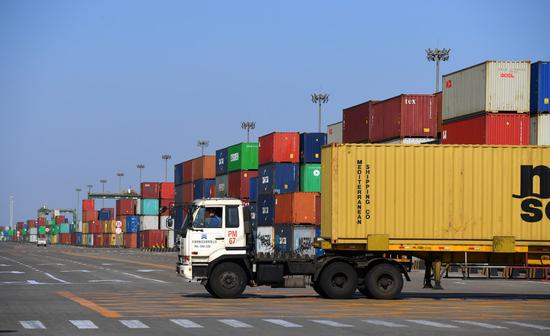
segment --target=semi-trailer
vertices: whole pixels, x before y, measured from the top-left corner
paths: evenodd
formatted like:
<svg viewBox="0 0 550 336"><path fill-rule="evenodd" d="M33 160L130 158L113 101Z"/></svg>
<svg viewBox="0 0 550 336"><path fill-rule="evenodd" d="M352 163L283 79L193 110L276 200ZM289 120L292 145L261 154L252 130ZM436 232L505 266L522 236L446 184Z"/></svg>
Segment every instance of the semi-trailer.
<svg viewBox="0 0 550 336"><path fill-rule="evenodd" d="M256 253L248 209L240 200L224 198L195 200L187 210L187 216L178 234L179 253L176 272L188 281L200 282L212 296L220 298L232 298L242 294L246 286L299 287L310 285L321 296L334 299L348 299L358 290L370 298L389 299L397 297L402 290L404 279L410 280L406 270L394 255L420 258L435 266L436 287L440 280L442 263L462 263L466 261L501 266L550 265L550 146L487 146L334 144L322 148L321 234L315 244L326 251L323 256L313 257L289 254Z"/></svg>

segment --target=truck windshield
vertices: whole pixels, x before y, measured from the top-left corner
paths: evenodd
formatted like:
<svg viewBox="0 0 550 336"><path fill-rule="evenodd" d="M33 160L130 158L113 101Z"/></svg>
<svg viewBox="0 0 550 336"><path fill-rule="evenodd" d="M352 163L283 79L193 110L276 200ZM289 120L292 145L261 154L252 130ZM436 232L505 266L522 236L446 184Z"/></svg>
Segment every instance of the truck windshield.
<svg viewBox="0 0 550 336"><path fill-rule="evenodd" d="M189 206L184 210L185 214L184 220L180 230L180 235L185 238L188 230L191 226L192 222L193 214L195 212L196 208L195 206Z"/></svg>

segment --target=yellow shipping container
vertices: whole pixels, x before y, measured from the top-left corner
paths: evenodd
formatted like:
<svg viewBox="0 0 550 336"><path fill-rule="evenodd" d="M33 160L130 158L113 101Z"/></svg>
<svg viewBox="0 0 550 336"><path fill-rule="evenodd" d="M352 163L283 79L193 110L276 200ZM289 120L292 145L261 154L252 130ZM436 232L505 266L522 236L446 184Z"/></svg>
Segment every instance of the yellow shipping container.
<svg viewBox="0 0 550 336"><path fill-rule="evenodd" d="M103 233L107 233L107 234L111 233L115 233L116 225L116 221L114 220L106 220L101 222L103 222Z"/></svg>
<svg viewBox="0 0 550 336"><path fill-rule="evenodd" d="M88 222L83 222L82 225L82 231L83 235L84 235L88 234L89 230L89 226Z"/></svg>
<svg viewBox="0 0 550 336"><path fill-rule="evenodd" d="M528 252L534 247L550 246L550 146L475 146L346 144L328 146L322 149L322 216L321 237L331 244L324 244L325 249L343 247L347 244L359 244L369 250L415 251Z"/></svg>

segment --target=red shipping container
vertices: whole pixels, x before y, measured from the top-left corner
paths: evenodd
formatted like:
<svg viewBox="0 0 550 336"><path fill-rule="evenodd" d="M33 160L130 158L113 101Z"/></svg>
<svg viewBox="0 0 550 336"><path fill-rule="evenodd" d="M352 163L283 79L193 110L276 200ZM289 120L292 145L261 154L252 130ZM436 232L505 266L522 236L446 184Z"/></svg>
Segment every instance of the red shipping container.
<svg viewBox="0 0 550 336"><path fill-rule="evenodd" d="M192 180L195 181L202 179L216 179L216 157L213 155L206 155L192 160Z"/></svg>
<svg viewBox="0 0 550 336"><path fill-rule="evenodd" d="M137 240L138 233L125 233L124 236L124 246L127 248L135 248L139 247L137 245L138 238Z"/></svg>
<svg viewBox="0 0 550 336"><path fill-rule="evenodd" d="M139 232L141 240L140 238L141 246L139 246L143 248L162 247L166 247L166 231L162 230L148 230L147 231L143 231Z"/></svg>
<svg viewBox="0 0 550 336"><path fill-rule="evenodd" d="M98 218L98 212L94 210L92 211L87 210L83 210L82 215L82 219L84 222L88 222L99 219Z"/></svg>
<svg viewBox="0 0 550 336"><path fill-rule="evenodd" d="M183 183L189 183L193 181L193 170L192 172L193 164L193 160L189 160L184 162L183 163Z"/></svg>
<svg viewBox="0 0 550 336"><path fill-rule="evenodd" d="M300 143L299 133L295 132L274 132L259 138L259 165L270 163L299 163Z"/></svg>
<svg viewBox="0 0 550 336"><path fill-rule="evenodd" d="M156 182L144 182L142 183L141 184L141 194L142 198L157 199L159 198L160 194L160 183Z"/></svg>
<svg viewBox="0 0 550 336"><path fill-rule="evenodd" d="M193 202L194 198L194 188L193 183L187 183L182 186L183 192L183 203L189 203Z"/></svg>
<svg viewBox="0 0 550 336"><path fill-rule="evenodd" d="M95 201L92 199L84 199L86 200L82 200L82 211L95 211Z"/></svg>
<svg viewBox="0 0 550 336"><path fill-rule="evenodd" d="M172 206L174 202L173 200L165 199L161 199L160 201L160 205L161 209L163 207L166 209L159 214L162 216L167 216L170 214L170 210L171 204Z"/></svg>
<svg viewBox="0 0 550 336"><path fill-rule="evenodd" d="M58 242L59 244L70 245L72 244L72 234L68 233L62 233L64 234L59 234L58 238Z"/></svg>
<svg viewBox="0 0 550 336"><path fill-rule="evenodd" d="M442 113L443 109L442 107L443 99L443 95L442 91L438 91L440 92L435 93L435 112L437 116L438 125L437 130L438 133L441 133L442 129Z"/></svg>
<svg viewBox="0 0 550 336"><path fill-rule="evenodd" d="M161 199L165 199L174 200L174 192L175 184L172 182L163 182L161 183L160 184L160 197Z"/></svg>
<svg viewBox="0 0 550 336"><path fill-rule="evenodd" d="M132 199L120 199L116 201L116 216L134 215L135 214L136 206L136 201Z"/></svg>
<svg viewBox="0 0 550 336"><path fill-rule="evenodd" d="M98 220L88 221L88 233L97 234L102 234L103 232L103 223L100 221Z"/></svg>
<svg viewBox="0 0 550 336"><path fill-rule="evenodd" d="M376 101L370 101L351 107L347 108L343 110L342 135L342 141L345 143L361 143L369 141L370 127L371 127L370 120L371 112L373 111Z"/></svg>
<svg viewBox="0 0 550 336"><path fill-rule="evenodd" d="M38 225L41 226L45 226L46 224L46 218L44 217L39 217L38 220Z"/></svg>
<svg viewBox="0 0 550 336"><path fill-rule="evenodd" d="M28 228L33 228L37 227L37 221L33 219L29 220L27 220L27 224Z"/></svg>
<svg viewBox="0 0 550 336"><path fill-rule="evenodd" d="M320 193L308 192L295 192L275 195L275 224L320 224Z"/></svg>
<svg viewBox="0 0 550 336"><path fill-rule="evenodd" d="M230 197L242 199L248 199L249 193L250 178L259 176L257 171L237 171L228 174L228 196Z"/></svg>
<svg viewBox="0 0 550 336"><path fill-rule="evenodd" d="M65 220L65 216L61 215L57 216L55 216L55 223L58 224L63 224Z"/></svg>
<svg viewBox="0 0 550 336"><path fill-rule="evenodd" d="M476 115L466 119L443 123L441 139L442 144L476 144L499 145L530 145L530 114L502 113L488 113L486 114Z"/></svg>
<svg viewBox="0 0 550 336"><path fill-rule="evenodd" d="M396 138L417 137L437 137L437 119L434 95L420 94L404 94L374 104L374 110L371 112L369 142L380 142Z"/></svg>
<svg viewBox="0 0 550 336"><path fill-rule="evenodd" d="M103 247L104 243L103 245L104 238L103 240L103 234L93 234L94 238L93 244L94 242L94 247Z"/></svg>

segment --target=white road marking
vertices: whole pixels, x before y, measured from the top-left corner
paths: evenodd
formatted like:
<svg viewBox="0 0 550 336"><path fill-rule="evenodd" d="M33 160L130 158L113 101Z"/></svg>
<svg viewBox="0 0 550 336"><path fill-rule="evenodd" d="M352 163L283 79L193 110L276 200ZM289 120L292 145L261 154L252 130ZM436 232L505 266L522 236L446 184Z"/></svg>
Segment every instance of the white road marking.
<svg viewBox="0 0 550 336"><path fill-rule="evenodd" d="M264 319L264 321L277 325L288 328L298 328L302 327L301 325L297 324L287 321L280 319Z"/></svg>
<svg viewBox="0 0 550 336"><path fill-rule="evenodd" d="M166 281L155 279L148 278L139 276L140 275L130 274L132 273L120 272L123 274L137 278L145 280L147 280L162 283L167 283Z"/></svg>
<svg viewBox="0 0 550 336"><path fill-rule="evenodd" d="M34 280L27 280L27 283L30 284L34 285L38 285L45 284Z"/></svg>
<svg viewBox="0 0 550 336"><path fill-rule="evenodd" d="M190 320L184 319L171 319L170 321L184 328L203 328L203 326L196 323Z"/></svg>
<svg viewBox="0 0 550 336"><path fill-rule="evenodd" d="M330 320L309 320L316 323L333 327L354 327L353 325L345 324Z"/></svg>
<svg viewBox="0 0 550 336"><path fill-rule="evenodd" d="M454 322L470 325L475 326L477 326L490 329L507 329L507 327L486 323L478 322L474 321L458 320L454 320Z"/></svg>
<svg viewBox="0 0 550 336"><path fill-rule="evenodd" d="M100 265L105 266L110 266L114 264L109 263L103 263Z"/></svg>
<svg viewBox="0 0 550 336"><path fill-rule="evenodd" d="M446 324L441 323L432 321L424 320L405 320L412 323L434 327L441 328L458 328L457 326Z"/></svg>
<svg viewBox="0 0 550 336"><path fill-rule="evenodd" d="M0 274L23 274L26 272L18 271L0 271Z"/></svg>
<svg viewBox="0 0 550 336"><path fill-rule="evenodd" d="M135 271L145 273L154 272L163 272L163 270L155 270L149 269L145 269L143 270L137 270Z"/></svg>
<svg viewBox="0 0 550 336"><path fill-rule="evenodd" d="M32 320L30 321L19 321L23 328L28 329L46 329L46 328L42 323L41 321L36 320Z"/></svg>
<svg viewBox="0 0 550 336"><path fill-rule="evenodd" d="M524 323L513 321L509 322L505 322L505 323L519 326L541 330L550 330L550 327L543 326L534 324Z"/></svg>
<svg viewBox="0 0 550 336"><path fill-rule="evenodd" d="M112 280L89 280L88 282L92 283L107 282L112 282L123 283L127 283L131 281L122 280L114 279Z"/></svg>
<svg viewBox="0 0 550 336"><path fill-rule="evenodd" d="M457 284L466 285L466 283L464 282L456 281L453 283Z"/></svg>
<svg viewBox="0 0 550 336"><path fill-rule="evenodd" d="M38 264L38 266L46 266L50 265L55 266L63 266L66 264L56 263L41 263L43 264Z"/></svg>
<svg viewBox="0 0 550 336"><path fill-rule="evenodd" d="M368 319L370 320L363 320L364 322L369 323L375 325L383 326L388 327L394 327L392 328L401 327L406 327L406 325L380 320L372 320Z"/></svg>
<svg viewBox="0 0 550 336"><path fill-rule="evenodd" d="M79 329L98 329L98 328L92 321L88 320L70 320L71 323Z"/></svg>
<svg viewBox="0 0 550 336"><path fill-rule="evenodd" d="M237 320L231 319L222 319L218 321L229 326L236 328L252 328L252 326L243 322Z"/></svg>
<svg viewBox="0 0 550 336"><path fill-rule="evenodd" d="M92 272L92 271L84 269L82 270L65 270L60 272L65 273L77 272L88 273Z"/></svg>
<svg viewBox="0 0 550 336"><path fill-rule="evenodd" d="M3 264L0 264L0 267L8 267L12 265Z"/></svg>
<svg viewBox="0 0 550 336"><path fill-rule="evenodd" d="M150 327L138 320L120 320L121 323L127 327L131 329L145 329Z"/></svg>
<svg viewBox="0 0 550 336"><path fill-rule="evenodd" d="M71 283L64 280L57 278L52 275L48 273L43 273L47 276L55 280L60 282L61 283L68 284Z"/></svg>

